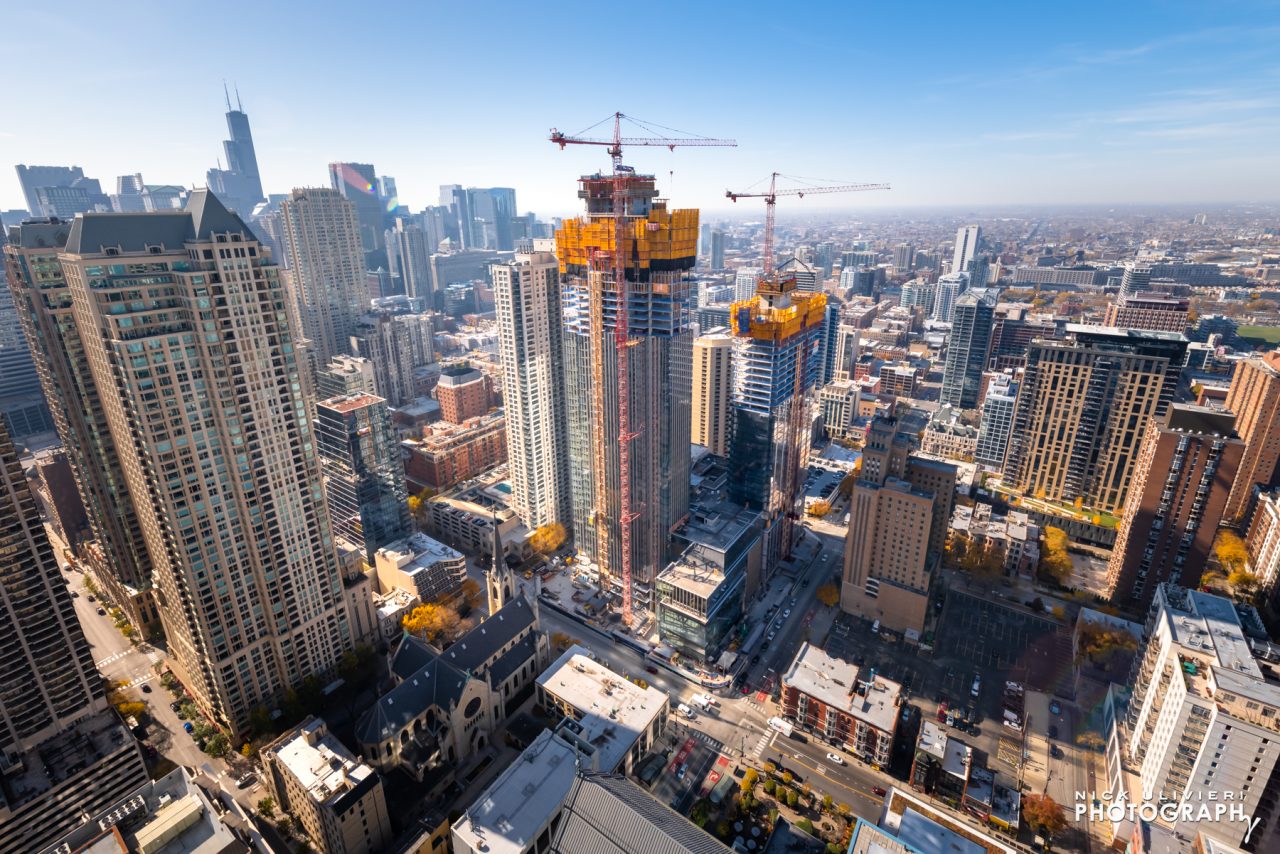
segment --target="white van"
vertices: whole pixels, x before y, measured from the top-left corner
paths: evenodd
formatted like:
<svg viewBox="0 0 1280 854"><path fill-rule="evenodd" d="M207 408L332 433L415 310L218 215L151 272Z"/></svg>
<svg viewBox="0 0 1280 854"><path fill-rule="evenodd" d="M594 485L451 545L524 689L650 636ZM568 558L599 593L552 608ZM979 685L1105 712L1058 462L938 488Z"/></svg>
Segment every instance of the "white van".
<svg viewBox="0 0 1280 854"><path fill-rule="evenodd" d="M694 706L704 711L708 711L715 703L714 699L706 694L696 694L690 699L690 703Z"/></svg>
<svg viewBox="0 0 1280 854"><path fill-rule="evenodd" d="M872 635L878 635L880 627L880 622L878 619L874 621L871 631Z"/></svg>

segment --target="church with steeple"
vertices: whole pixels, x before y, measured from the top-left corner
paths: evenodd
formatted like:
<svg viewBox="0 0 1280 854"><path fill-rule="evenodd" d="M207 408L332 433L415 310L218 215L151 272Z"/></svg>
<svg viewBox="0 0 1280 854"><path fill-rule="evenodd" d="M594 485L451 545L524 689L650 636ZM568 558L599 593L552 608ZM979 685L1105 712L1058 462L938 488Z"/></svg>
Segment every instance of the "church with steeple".
<svg viewBox="0 0 1280 854"><path fill-rule="evenodd" d="M429 782L433 791L452 783L454 772L488 744L491 733L533 693L537 678L551 662L547 636L541 631L537 599L521 591L514 572L508 562L497 518L492 519L491 551L485 573L490 615L451 644L443 647L406 632L389 660L394 687L360 718L355 733L363 757L383 773L399 766L420 782Z"/></svg>
<svg viewBox="0 0 1280 854"><path fill-rule="evenodd" d="M515 575L508 562L501 534L499 518L495 514L491 519L492 532L491 549L489 557L489 566L486 573L489 614L495 614L515 597L518 586Z"/></svg>

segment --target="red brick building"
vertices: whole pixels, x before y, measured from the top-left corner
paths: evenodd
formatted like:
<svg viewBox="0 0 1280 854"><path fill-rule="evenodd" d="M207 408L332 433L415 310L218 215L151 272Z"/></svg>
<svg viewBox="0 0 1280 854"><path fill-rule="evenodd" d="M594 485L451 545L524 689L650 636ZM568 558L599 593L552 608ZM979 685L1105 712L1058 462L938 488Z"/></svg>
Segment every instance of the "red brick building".
<svg viewBox="0 0 1280 854"><path fill-rule="evenodd" d="M404 457L405 472L411 492L418 492L425 488L440 491L479 474L489 468L507 460L507 453L504 415L498 413L471 419L461 425L439 422L425 428L423 438L404 441L401 446Z"/></svg>
<svg viewBox="0 0 1280 854"><path fill-rule="evenodd" d="M781 703L784 716L798 728L848 752L871 765L883 768L888 767L901 704L901 685L870 672L862 673L856 665L831 657L824 651L805 642L782 680Z"/></svg>
<svg viewBox="0 0 1280 854"><path fill-rule="evenodd" d="M453 424L462 424L468 420L485 415L493 405L490 379L483 373L467 363L447 367L443 370L435 388L441 411L441 418Z"/></svg>

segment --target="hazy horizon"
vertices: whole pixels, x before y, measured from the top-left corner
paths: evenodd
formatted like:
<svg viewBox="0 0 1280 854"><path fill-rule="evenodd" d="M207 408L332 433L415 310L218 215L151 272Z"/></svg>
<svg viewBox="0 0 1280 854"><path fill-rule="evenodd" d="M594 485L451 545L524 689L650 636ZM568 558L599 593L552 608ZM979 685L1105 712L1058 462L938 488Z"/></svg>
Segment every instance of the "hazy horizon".
<svg viewBox="0 0 1280 854"><path fill-rule="evenodd" d="M218 14L144 0L122 15L118 7L76 3L56 9L27 5L8 10L0 45L12 68L43 69L31 82L9 87L0 128L0 209L25 208L13 165L79 165L112 193L117 175L141 172L148 183L202 186L225 137L223 80L237 87L252 125L264 188L279 194L297 186L327 186L330 160L367 162L396 179L401 201L415 211L437 202L439 184L515 187L520 210L551 216L577 212L576 177L609 165L603 148L576 146L560 151L546 139L551 126L575 133L617 110L698 135L737 139L738 148L629 149L626 162L657 176L661 192L676 205L751 217L723 195L755 184L771 172L825 176L813 182L888 182L892 191L823 197L821 210L1075 206L1268 205L1280 194L1280 13L1275 3L1085 3L1063 8L1000 4L903 9L820 3L792 8L784 19L770 3L704 4L612 14L575 0L537 8L512 4L439 8L395 3L353 9L334 3L220 4ZM619 55L617 74L605 73L601 55L611 48ZM621 35L583 38L591 26L625 28Z"/></svg>

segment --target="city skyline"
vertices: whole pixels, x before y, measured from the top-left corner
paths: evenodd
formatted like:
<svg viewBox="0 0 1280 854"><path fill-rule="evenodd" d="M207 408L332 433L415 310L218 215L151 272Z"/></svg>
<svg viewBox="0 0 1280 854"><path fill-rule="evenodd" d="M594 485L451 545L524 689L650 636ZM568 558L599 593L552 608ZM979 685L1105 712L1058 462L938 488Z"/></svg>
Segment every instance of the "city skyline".
<svg viewBox="0 0 1280 854"><path fill-rule="evenodd" d="M629 25L661 34L670 73L683 81L676 98L667 87L621 86L604 75L574 75L570 63L573 26L589 20L587 6L565 3L531 16L510 5L479 17L468 9L394 10L396 27L380 27L377 54L414 57L422 33L463 33L507 19L519 26L539 53L495 52L480 70L470 63L466 39L437 41L416 72L373 87L343 75L319 53L279 59L240 32L237 16L200 25L225 50L191 56L180 79L155 76L139 52L99 68L94 46L128 36L154 44L172 36L172 16L139 12L126 22L86 7L72 23L31 7L13 10L0 44L16 68L39 64L38 41L24 34L55 25L63 42L64 79L77 78L77 114L43 113L40 124L0 123L0 162L78 165L108 186L116 176L144 170L150 180L200 187L222 154L224 79L236 88L253 125L264 189L274 193L328 185L329 162L370 162L396 182L413 211L434 200L440 184L515 187L523 207L547 216L573 213L574 203L562 188L585 168L607 165L598 152L559 152L545 140L551 126L573 134L617 110L697 134L738 139L737 150L706 153L657 149L627 153L634 166L661 175L671 197L710 212L752 210L724 199L725 188L741 189L773 171L892 183L894 192L801 204L783 214L794 217L812 210L1041 203L1157 203L1274 200L1280 196L1280 156L1268 142L1280 123L1280 60L1275 49L1280 19L1273 5L1240 4L1226 10L1186 4L1037 10L1035 17L936 7L929 16L822 4L801 20L770 20L763 5L726 17L715 7L686 8L650 21L646 12L632 12ZM293 4L253 8L263 31L320 38L330 15L299 16ZM184 121L133 131L117 103L144 93L152 101L184 103ZM10 116L34 115L59 86L17 92ZM946 58L953 42L990 45L982 60L960 68ZM0 169L0 210L24 206L15 174ZM772 102L809 121L761 123L752 118ZM774 44L787 62L748 61L762 44ZM1109 23L1082 39L1075 31L1095 15ZM503 111L502 134L487 121L496 105ZM806 42L825 43L813 50L790 49ZM85 143L84 128L96 128L92 146Z"/></svg>

